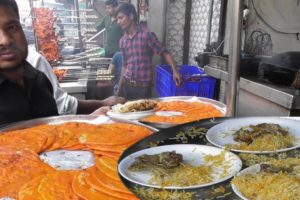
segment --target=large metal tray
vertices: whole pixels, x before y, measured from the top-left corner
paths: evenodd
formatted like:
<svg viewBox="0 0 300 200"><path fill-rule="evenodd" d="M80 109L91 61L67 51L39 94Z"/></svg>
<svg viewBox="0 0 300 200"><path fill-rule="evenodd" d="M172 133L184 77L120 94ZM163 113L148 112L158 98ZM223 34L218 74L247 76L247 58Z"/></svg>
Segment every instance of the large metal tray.
<svg viewBox="0 0 300 200"><path fill-rule="evenodd" d="M201 101L201 102L210 104L214 106L225 115L226 113L226 105L221 102L215 100L202 97L182 96L174 96L170 97L166 97L158 98L154 98L154 100L161 101L173 101L177 100L190 101L188 100L195 101ZM176 124L166 123L156 123L143 121L141 120L140 122L159 129L164 129L172 127L177 126Z"/></svg>
<svg viewBox="0 0 300 200"><path fill-rule="evenodd" d="M159 131L148 137L138 142L124 151L119 160L119 162L129 155L138 151L155 146L167 145L174 144L191 144L212 145L206 139L205 135L207 130L213 126L218 124L229 118L222 117L224 118L215 118L199 121L189 123L180 125ZM230 183L231 179L224 182L216 185L198 189L188 190L177 190L180 192L193 192L194 196L193 200L206 199L223 199L238 200L240 199L233 191ZM296 157L300 158L300 149L298 149L283 153L278 153L266 155L258 155L260 156L281 158L284 157ZM120 176L124 184L130 189L134 192L134 188L146 188L132 183L128 181ZM200 134L192 134L194 129L202 128L206 130ZM224 188L224 192L216 193L216 189L221 187ZM251 165L243 160L243 168ZM237 153L240 157L241 153ZM139 196L140 199L144 199Z"/></svg>
<svg viewBox="0 0 300 200"><path fill-rule="evenodd" d="M107 116L101 115L65 115L63 116L59 116L43 118L39 118L31 120L18 122L9 125L2 128L0 128L0 133L2 132L21 129L29 128L35 126L43 124L59 124L67 122L76 122L74 121L83 122L97 124L109 123L118 122L133 124L145 127L154 132L158 132L158 129L152 127L138 122L128 120L118 119L113 119Z"/></svg>

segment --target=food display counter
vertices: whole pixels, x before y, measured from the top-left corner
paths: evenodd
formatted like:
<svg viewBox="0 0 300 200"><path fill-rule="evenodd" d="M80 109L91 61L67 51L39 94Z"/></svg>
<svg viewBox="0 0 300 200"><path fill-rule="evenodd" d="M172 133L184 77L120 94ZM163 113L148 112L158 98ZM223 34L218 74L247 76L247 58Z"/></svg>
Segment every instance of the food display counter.
<svg viewBox="0 0 300 200"><path fill-rule="evenodd" d="M300 93L299 89L294 89L287 87L282 87L260 81L255 77L241 77L239 83L240 90L239 91L239 100L237 104L238 110L238 116L292 116L299 115L300 107ZM204 67L207 74L226 83L228 82L228 72L207 65Z"/></svg>
<svg viewBox="0 0 300 200"><path fill-rule="evenodd" d="M81 115L44 118L21 122L0 129L0 156L5 161L21 154L21 158L17 160L16 170L7 170L11 181L6 187L8 191L0 189L0 198L8 196L16 198L19 194L20 199L31 199L33 193L25 191L38 191L33 195L49 196L54 197L61 193L80 197L86 199L102 199L109 198L113 199L148 200L168 200L175 196L175 199L186 200L213 199L223 199L240 200L241 198L231 184L233 178L240 170L259 163L275 159L300 158L300 134L299 129L300 125L299 118L289 118L285 119L278 117L225 118L226 106L220 102L200 97L167 97L158 99L154 109L153 100L150 100L151 105L148 111L136 111L137 107L144 106L149 100L143 100L127 103L126 109L133 109L132 113L119 114L118 118L112 118L105 116ZM210 162L209 167L219 172L219 176L206 184L188 186L165 189L150 187L146 181L149 174L142 175L143 183L136 181L135 176L130 174L128 163L134 161L136 153L140 152L151 155L148 151L157 147L164 152L174 152L183 155L183 166L192 162L199 162L199 170L203 172L201 166L204 162ZM249 122L278 124L289 131L290 139L296 138L292 144L286 142L287 146L277 149L268 151L260 150L254 153L237 151L233 148L231 153L222 149L230 147L220 143L227 140L227 136L234 137L229 133L218 133L218 131L226 131L243 127L248 127ZM124 119L124 115L137 115L136 112L153 112L149 117L155 114L159 114L159 120L173 118L175 123L169 128L158 130L142 123L144 120L139 119L139 123ZM224 125L217 129L217 126L234 119L230 126ZM27 163L28 174L22 172L22 166ZM41 166L38 177L33 172L37 166ZM195 112L206 113L202 117L190 114ZM219 113L212 116L211 108L213 108ZM12 169L14 164L8 162L7 169ZM188 123L180 123L177 119L186 119ZM13 142L19 150L14 149L10 146ZM5 183L5 179L0 179L0 183ZM120 104L117 110L123 110ZM203 174L192 174L199 177ZM179 106L182 105L180 114ZM30 163L27 159L32 159ZM0 171L5 169L0 167Z"/></svg>
<svg viewBox="0 0 300 200"><path fill-rule="evenodd" d="M181 125L160 131L140 141L126 150L122 155L120 159L121 162L129 156L148 148L166 145L191 144L214 146L212 143L208 142L207 131L211 128L224 122L230 118L215 118L216 119L211 119L193 122ZM170 199L172 195L177 197L180 199L194 200L205 199L227 199L234 200L247 199L239 197L233 190L231 184L232 179L209 186L192 189L182 190L178 189L174 190L159 189L144 187L139 184L136 184L122 177L124 184L133 190L137 194L140 199ZM298 158L300 157L300 153L299 148L293 148L293 150L281 152L277 152L266 154L257 154L233 152L240 157L243 163L243 168L246 168L262 162L270 161L275 159ZM286 119L270 117L252 117L252 120L259 120L261 123L274 120L278 122L282 119L284 124ZM293 118L292 123L299 127L299 122L295 121L300 119L300 118ZM245 118L231 118L242 122ZM238 126L239 124L235 122L234 125ZM221 137L227 137L221 134ZM299 134L299 130L298 132L295 134ZM179 152L179 149L175 150Z"/></svg>

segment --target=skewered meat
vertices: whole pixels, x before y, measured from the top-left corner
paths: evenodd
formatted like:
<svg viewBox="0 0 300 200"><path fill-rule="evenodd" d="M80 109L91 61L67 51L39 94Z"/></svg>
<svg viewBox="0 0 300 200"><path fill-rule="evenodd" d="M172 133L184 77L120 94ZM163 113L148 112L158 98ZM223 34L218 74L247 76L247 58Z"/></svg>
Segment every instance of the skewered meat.
<svg viewBox="0 0 300 200"><path fill-rule="evenodd" d="M39 50L40 50L43 55L47 59L50 64L59 60L61 56L60 55L58 43L58 38L55 33L55 20L53 11L47 8L34 8L35 19L33 25L37 37Z"/></svg>

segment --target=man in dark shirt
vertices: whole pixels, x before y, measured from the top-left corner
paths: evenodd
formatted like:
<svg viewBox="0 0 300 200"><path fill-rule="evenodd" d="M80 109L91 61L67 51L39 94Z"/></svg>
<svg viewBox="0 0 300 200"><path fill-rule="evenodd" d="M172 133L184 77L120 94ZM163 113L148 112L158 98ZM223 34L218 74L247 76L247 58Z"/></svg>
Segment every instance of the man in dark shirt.
<svg viewBox="0 0 300 200"><path fill-rule="evenodd" d="M2 124L42 117L58 115L57 107L53 95L53 90L51 84L46 76L41 72L35 69L29 64L25 60L28 52L27 47L27 42L19 20L19 15L18 8L14 0L1 0L0 3L0 124Z"/></svg>
<svg viewBox="0 0 300 200"><path fill-rule="evenodd" d="M105 5L106 11L108 15L103 17L103 18L97 26L97 30L99 31L103 29L104 27L106 30L106 41L104 49L105 49L105 56L111 58L118 50L119 52L119 41L123 34L123 32L119 25L118 26L117 21L115 17L115 10L118 5L118 4L117 0L106 0Z"/></svg>

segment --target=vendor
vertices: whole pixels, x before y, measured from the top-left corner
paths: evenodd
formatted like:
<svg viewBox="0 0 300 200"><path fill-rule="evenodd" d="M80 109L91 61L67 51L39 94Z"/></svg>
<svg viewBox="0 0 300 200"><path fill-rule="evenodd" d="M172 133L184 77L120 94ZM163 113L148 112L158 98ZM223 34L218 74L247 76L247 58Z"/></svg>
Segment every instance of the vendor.
<svg viewBox="0 0 300 200"><path fill-rule="evenodd" d="M124 86L125 98L132 99L151 98L152 68L152 62L153 52L163 57L171 67L173 72L173 78L177 86L181 85L182 81L181 76L177 70L175 62L170 52L164 47L161 44L158 40L155 34L137 24L137 13L135 8L132 4L124 3L117 9L116 14L119 25L125 33L123 37L120 40L120 47L123 54L123 62L122 73L119 85L119 91Z"/></svg>
<svg viewBox="0 0 300 200"><path fill-rule="evenodd" d="M15 0L1 0L0 3L0 125L14 122L42 117L59 115L57 105L53 96L53 87L45 74L34 68L26 61L26 59L28 52L27 42L19 20L19 12ZM106 103L101 101L89 100L91 101L78 101L77 113L90 113ZM111 99L106 102L109 105Z"/></svg>
<svg viewBox="0 0 300 200"><path fill-rule="evenodd" d="M0 3L0 93L0 124L2 124L31 119L40 117L44 117L58 115L55 99L53 97L53 90L50 82L46 76L41 72L35 69L25 60L28 52L26 39L19 20L19 14L17 5L14 0L1 0Z"/></svg>
<svg viewBox="0 0 300 200"><path fill-rule="evenodd" d="M122 30L117 23L115 16L115 11L118 4L117 0L106 0L105 4L105 8L108 15L104 16L103 18L97 26L97 30L100 31L104 28L106 29L106 39L104 48L105 50L105 57L107 57L112 58L114 54L118 51L119 51L119 41L123 34Z"/></svg>

